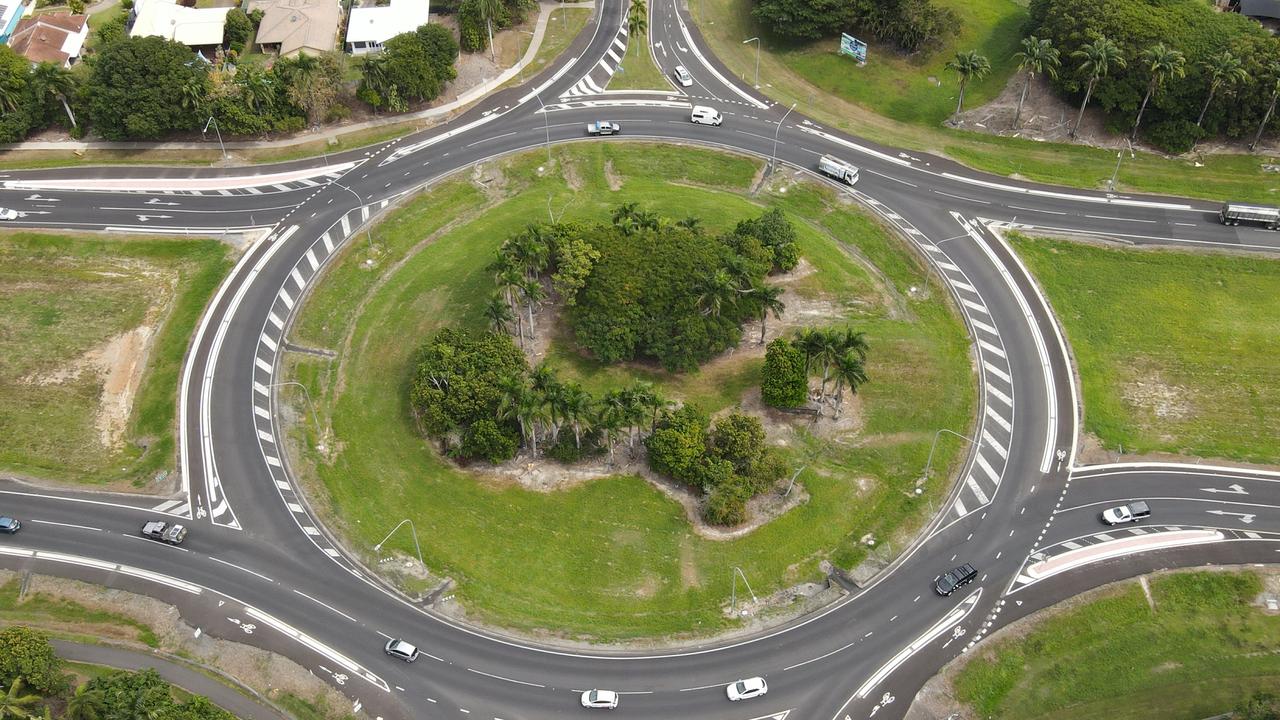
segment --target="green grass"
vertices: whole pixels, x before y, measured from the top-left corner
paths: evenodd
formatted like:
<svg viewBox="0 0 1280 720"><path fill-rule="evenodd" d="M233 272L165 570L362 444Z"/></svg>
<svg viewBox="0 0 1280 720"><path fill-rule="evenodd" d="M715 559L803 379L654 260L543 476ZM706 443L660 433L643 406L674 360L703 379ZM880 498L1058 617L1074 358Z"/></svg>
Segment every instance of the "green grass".
<svg viewBox="0 0 1280 720"><path fill-rule="evenodd" d="M1248 604L1263 587L1256 574L1195 572L1162 577L1150 582L1156 609L1152 612L1138 583L1127 583L1077 607L1038 622L1025 637L988 646L961 670L955 680L956 695L982 717L1006 720L1082 720L1089 718L1196 720L1226 712L1254 691L1273 689L1280 680L1280 656L1273 651L1280 641L1280 617L1267 615Z"/></svg>
<svg viewBox="0 0 1280 720"><path fill-rule="evenodd" d="M20 580L14 579L0 586L0 625L20 624L37 627L54 634L81 636L124 638L142 643L152 648L159 648L159 639L150 627L125 615L108 611L91 609L73 601L46 596L39 593L29 593L19 600Z"/></svg>
<svg viewBox="0 0 1280 720"><path fill-rule="evenodd" d="M659 70L653 58L646 38L634 38L628 42L628 46L622 62L609 82L608 89L613 90L672 90L672 85Z"/></svg>
<svg viewBox="0 0 1280 720"><path fill-rule="evenodd" d="M825 557L850 566L863 556L856 540L869 531L881 537L924 519L928 501L908 494L923 465L935 427L964 427L970 422L973 396L964 332L949 309L937 302L905 299L905 288L930 284L919 264L875 224L846 209L828 191L794 187L784 196L746 194L758 167L755 161L696 149L597 143L558 148L550 172L540 151L503 162L505 199L493 201L467 181L452 180L413 200L374 230L378 273L359 268L371 252L363 241L352 245L313 292L293 333L299 343L338 349L338 363L298 357L292 372L308 386L340 452L330 459L305 451L297 464L304 479L321 486L320 504L355 547L369 548L389 530L388 511L415 519L428 567L459 582L455 593L473 617L520 629L545 629L602 640L661 635L704 634L730 625L719 610L731 591L726 568L741 565L758 593L821 576L816 565ZM615 204L632 200L669 217L699 216L710 231L722 231L772 203L809 209L802 222L802 248L820 279L807 292L851 293L838 299L849 322L868 333L873 350L862 398L865 426L856 446L834 446L804 435L787 452L792 463L810 468L800 478L811 500L744 537L717 543L693 534L681 507L638 477L614 476L545 495L469 474L440 459L413 429L404 397L409 361L419 339L448 322L477 328L492 281L484 269L503 238L526 224L546 217L549 194L552 208L569 220L603 221ZM755 382L759 359L727 362L733 369L667 377L650 370L671 395L723 406ZM562 350L554 358L561 370L596 388L624 380L614 369L569 361ZM853 256L884 258L882 284ZM396 538L398 551L413 552L408 538ZM586 508L625 508L625 512L598 514ZM611 192L604 168L623 185ZM945 489L939 478L928 487L934 497ZM857 490L860 477L872 480L864 495Z"/></svg>
<svg viewBox="0 0 1280 720"><path fill-rule="evenodd" d="M306 700L292 693L282 692L275 700L276 704L287 711L294 720L354 720L355 716L329 707L322 697L314 702Z"/></svg>
<svg viewBox="0 0 1280 720"><path fill-rule="evenodd" d="M526 72L530 77L545 68L547 64L559 57L585 26L593 13L591 9L566 6L552 11L548 19L548 24L541 44Z"/></svg>
<svg viewBox="0 0 1280 720"><path fill-rule="evenodd" d="M181 362L204 306L232 264L230 247L214 240L77 237L40 233L17 232L0 234L0 315L6 319L0 342L0 466L9 471L51 479L88 483L123 481L143 485L159 470L170 468L175 456L174 419ZM104 447L95 423L104 379L91 368L74 377L56 378L56 373L74 366L87 352L145 322L156 325L156 334L119 448Z"/></svg>
<svg viewBox="0 0 1280 720"><path fill-rule="evenodd" d="M974 108L1000 94L1016 64L1011 59L1018 46L1020 27L1026 16L1025 4L1016 0L945 0L962 18L963 30L950 47L919 61L896 58L892 51L871 46L868 64L860 69L851 59L834 55L836 40L823 41L808 47L789 47L765 42L760 58L761 91L786 106L797 102L797 111L832 127L894 147L944 154L979 170L1043 182L1095 189L1104 187L1115 167L1115 152L1076 145L1037 142L947 129L939 125L955 109L957 82L955 74L942 68L957 50L977 49L991 60L993 72L966 89L965 108ZM1276 157L1240 155L1209 155L1186 161L1139 153L1136 159L1125 158L1116 186L1121 190L1222 200L1228 198L1275 204L1280 196L1280 175L1263 171L1263 165L1277 163ZM763 34L750 17L751 0L691 0L692 13L713 52L742 80L754 83L755 44L742 44L744 39Z"/></svg>
<svg viewBox="0 0 1280 720"><path fill-rule="evenodd" d="M1048 295L1077 360L1083 389L1085 429L1097 435L1106 447L1131 452L1167 451L1187 455L1272 463L1280 459L1280 324L1280 261L1250 257L1168 251L1119 250L1063 241L1013 236L1013 243Z"/></svg>

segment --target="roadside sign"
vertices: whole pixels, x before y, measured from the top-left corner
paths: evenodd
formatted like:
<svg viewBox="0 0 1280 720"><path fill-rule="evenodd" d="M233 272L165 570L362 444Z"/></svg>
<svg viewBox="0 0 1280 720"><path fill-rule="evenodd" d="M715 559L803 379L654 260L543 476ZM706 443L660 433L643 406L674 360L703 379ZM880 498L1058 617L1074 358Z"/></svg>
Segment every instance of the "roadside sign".
<svg viewBox="0 0 1280 720"><path fill-rule="evenodd" d="M861 64L865 64L867 52L867 44L864 42L846 33L842 33L839 52L838 53L851 56Z"/></svg>

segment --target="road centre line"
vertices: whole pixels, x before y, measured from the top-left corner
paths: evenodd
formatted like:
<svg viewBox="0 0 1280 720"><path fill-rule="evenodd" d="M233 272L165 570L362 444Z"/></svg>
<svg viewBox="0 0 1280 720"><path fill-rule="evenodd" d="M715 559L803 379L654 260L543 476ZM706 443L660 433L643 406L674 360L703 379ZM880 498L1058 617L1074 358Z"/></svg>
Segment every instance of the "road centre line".
<svg viewBox="0 0 1280 720"><path fill-rule="evenodd" d="M1195 503L1208 503L1246 507L1272 509L1280 509L1280 505L1239 501L1222 498L1164 496L1146 498L1147 501L1173 501ZM1131 500L1132 498L1119 499L1121 500L1112 499L1092 502L1055 510L1054 515L1101 505L1113 505Z"/></svg>
<svg viewBox="0 0 1280 720"><path fill-rule="evenodd" d="M1138 222L1156 224L1156 220L1151 220L1105 216L1089 215L1087 214L1083 217L1120 221Z"/></svg>
<svg viewBox="0 0 1280 720"><path fill-rule="evenodd" d="M1067 212L1055 211L1033 208L1024 207L1013 205L1006 205L1009 209L1048 214L1059 215L1067 215Z"/></svg>
<svg viewBox="0 0 1280 720"><path fill-rule="evenodd" d="M291 209L296 208L296 204L281 206L259 207L245 209L215 210L211 209L179 209L153 205L140 207L99 207L96 209L103 210L154 213L162 209L165 214L174 212L183 213L214 214L242 214Z"/></svg>
<svg viewBox="0 0 1280 720"><path fill-rule="evenodd" d="M991 202L962 196L955 195L937 190L932 190L936 194L941 195L968 202L972 202L984 204L991 204Z"/></svg>
<svg viewBox="0 0 1280 720"><path fill-rule="evenodd" d="M300 591L295 588L293 591L299 595L308 599L344 617L354 623L359 624L359 621L355 618L309 595Z"/></svg>
<svg viewBox="0 0 1280 720"><path fill-rule="evenodd" d="M497 675L470 668L466 668L467 671L480 675L507 682L527 686L541 688L545 688L545 685L536 683L518 680Z"/></svg>
<svg viewBox="0 0 1280 720"><path fill-rule="evenodd" d="M28 497L33 497L58 501L64 501L120 508L142 512L155 512L146 507L142 507L120 503L116 503L69 496L64 496L8 490L0 490L0 494ZM161 513L186 520L186 515L181 515L170 512Z"/></svg>
<svg viewBox="0 0 1280 720"><path fill-rule="evenodd" d="M820 656L815 657L789 666L783 668L783 672L787 671L815 662L825 659L833 655L843 651L854 645L859 641L854 641Z"/></svg>
<svg viewBox="0 0 1280 720"><path fill-rule="evenodd" d="M1145 462L1122 462L1072 467L1072 478L1081 477L1101 477L1112 474L1124 474L1146 472L1157 470L1173 474L1209 475L1223 478L1242 479L1255 479L1267 482L1274 482L1259 476L1280 477L1280 471L1212 465L1177 463ZM1214 471L1206 474L1205 470Z"/></svg>
<svg viewBox="0 0 1280 720"><path fill-rule="evenodd" d="M680 689L677 692L683 692L694 691L713 688L724 687L729 683L714 683L716 684L711 684Z"/></svg>
<svg viewBox="0 0 1280 720"><path fill-rule="evenodd" d="M209 559L214 561L256 576L268 582L275 583L273 579L267 576L231 562L223 560L213 556L207 556Z"/></svg>
<svg viewBox="0 0 1280 720"><path fill-rule="evenodd" d="M918 188L918 185L896 177L868 169L862 169L861 171L903 184L913 188Z"/></svg>
<svg viewBox="0 0 1280 720"><path fill-rule="evenodd" d="M106 530L102 528L97 528L81 525L45 520L41 520L33 518L28 518L27 521L36 523L75 528L101 532L106 532Z"/></svg>

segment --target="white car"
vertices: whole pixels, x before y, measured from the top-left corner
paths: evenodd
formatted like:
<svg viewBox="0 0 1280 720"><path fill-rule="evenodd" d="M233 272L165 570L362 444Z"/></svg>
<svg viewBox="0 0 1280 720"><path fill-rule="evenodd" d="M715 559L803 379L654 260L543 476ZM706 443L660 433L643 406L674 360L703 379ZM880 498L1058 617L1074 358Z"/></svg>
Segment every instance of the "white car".
<svg viewBox="0 0 1280 720"><path fill-rule="evenodd" d="M686 68L682 65L678 65L674 68L673 75L680 86L685 87L690 87L693 83L693 78Z"/></svg>
<svg viewBox="0 0 1280 720"><path fill-rule="evenodd" d="M1144 501L1136 501L1129 504L1107 509L1102 512L1101 519L1106 525L1116 525L1131 522L1138 522L1149 517L1151 513L1149 505Z"/></svg>
<svg viewBox="0 0 1280 720"><path fill-rule="evenodd" d="M619 694L613 691L594 689L582 693L581 698L582 707L589 708L614 709L619 705Z"/></svg>
<svg viewBox="0 0 1280 720"><path fill-rule="evenodd" d="M764 679L760 677L755 677L739 680L727 686L726 690L729 701L735 701L755 698L765 695L768 689L767 685Z"/></svg>
<svg viewBox="0 0 1280 720"><path fill-rule="evenodd" d="M384 649L387 655L398 658L410 663L415 662L419 655L419 650L413 645L401 639L392 639L387 642Z"/></svg>
<svg viewBox="0 0 1280 720"><path fill-rule="evenodd" d="M18 218L19 214L16 210L0 207L0 220L14 220Z"/></svg>

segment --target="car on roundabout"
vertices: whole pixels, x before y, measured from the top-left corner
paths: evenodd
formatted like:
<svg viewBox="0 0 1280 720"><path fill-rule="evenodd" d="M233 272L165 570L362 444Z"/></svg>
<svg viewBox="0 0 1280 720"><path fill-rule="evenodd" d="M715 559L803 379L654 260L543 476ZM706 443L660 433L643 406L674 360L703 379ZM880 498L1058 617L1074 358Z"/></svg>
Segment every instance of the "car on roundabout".
<svg viewBox="0 0 1280 720"><path fill-rule="evenodd" d="M736 701L756 698L765 695L768 690L767 684L762 677L753 677L751 678L741 679L727 686L726 690L727 696L730 701Z"/></svg>
<svg viewBox="0 0 1280 720"><path fill-rule="evenodd" d="M22 526L20 521L14 518L4 516L0 516L0 532L8 534L13 534L19 531Z"/></svg>
<svg viewBox="0 0 1280 720"><path fill-rule="evenodd" d="M1102 521L1108 525L1115 525L1132 522L1136 522L1150 517L1151 513L1149 505L1144 501L1135 501L1124 505L1106 509L1101 514Z"/></svg>
<svg viewBox="0 0 1280 720"><path fill-rule="evenodd" d="M937 594L944 597L949 596L957 589L972 582L977 577L978 572L973 565L966 563L944 573L935 579L934 588Z"/></svg>
<svg viewBox="0 0 1280 720"><path fill-rule="evenodd" d="M687 69L682 65L678 65L674 67L673 76L680 86L685 87L689 87L693 85L693 78Z"/></svg>
<svg viewBox="0 0 1280 720"><path fill-rule="evenodd" d="M592 689L582 693L581 698L581 705L586 708L603 709L613 709L617 707L619 703L619 697L618 693L608 690Z"/></svg>
<svg viewBox="0 0 1280 720"><path fill-rule="evenodd" d="M389 640L384 647L384 651L388 656L395 657L409 663L416 661L420 653L419 649L414 645L398 638Z"/></svg>

